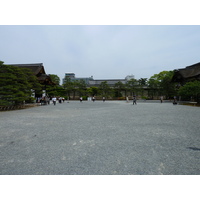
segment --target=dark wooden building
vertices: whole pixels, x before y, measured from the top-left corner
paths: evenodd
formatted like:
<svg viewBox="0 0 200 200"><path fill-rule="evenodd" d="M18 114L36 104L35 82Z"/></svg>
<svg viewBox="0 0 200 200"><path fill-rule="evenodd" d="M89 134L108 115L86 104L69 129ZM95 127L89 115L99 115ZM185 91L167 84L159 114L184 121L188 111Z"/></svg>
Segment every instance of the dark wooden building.
<svg viewBox="0 0 200 200"><path fill-rule="evenodd" d="M191 81L198 80L200 81L200 63L197 63L190 66L187 66L187 67L175 70L174 71L174 75L172 79L173 82L176 82L180 84L180 85L184 85L187 82Z"/></svg>
<svg viewBox="0 0 200 200"><path fill-rule="evenodd" d="M50 75L47 75L44 68L43 63L35 63L33 64L9 64L7 65L14 66L23 68L27 68L30 69L33 73L38 79L39 83L43 86L42 91L43 89L43 95L46 96L46 86L49 85L55 85L51 79ZM35 94L35 98L36 97L42 96L40 95Z"/></svg>
<svg viewBox="0 0 200 200"><path fill-rule="evenodd" d="M43 63L37 63L33 64L10 64L8 65L15 66L23 68L27 68L30 69L33 73L38 79L38 82L39 80L40 84L45 85L55 85L52 81L49 75L47 75L44 68Z"/></svg>

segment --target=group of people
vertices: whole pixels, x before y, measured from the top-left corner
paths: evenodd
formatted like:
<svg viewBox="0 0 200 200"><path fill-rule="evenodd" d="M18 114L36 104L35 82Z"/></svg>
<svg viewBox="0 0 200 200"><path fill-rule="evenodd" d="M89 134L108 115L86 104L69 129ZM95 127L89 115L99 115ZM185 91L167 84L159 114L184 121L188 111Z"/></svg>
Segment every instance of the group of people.
<svg viewBox="0 0 200 200"><path fill-rule="evenodd" d="M46 96L42 96L44 97L39 97L36 99L36 103L40 103L41 105L45 105L50 104L50 98Z"/></svg>
<svg viewBox="0 0 200 200"><path fill-rule="evenodd" d="M59 103L61 103L65 101L65 98L63 97L59 97L58 99ZM56 105L57 99L58 98L54 97L52 99L54 105Z"/></svg>
<svg viewBox="0 0 200 200"><path fill-rule="evenodd" d="M96 100L94 96L91 98L92 97L88 97L88 101L91 101L91 99L94 103L95 101ZM80 96L80 102L84 101L83 100L82 96L81 98ZM103 102L105 102L105 97L103 97Z"/></svg>
<svg viewBox="0 0 200 200"><path fill-rule="evenodd" d="M174 96L173 103L173 105L176 105L177 104L177 100L176 96ZM160 97L160 102L163 103L163 96Z"/></svg>
<svg viewBox="0 0 200 200"><path fill-rule="evenodd" d="M61 97L58 98L54 97L52 99L53 104L56 105L57 99L59 103L61 103L65 101L65 98ZM89 102L92 98L92 100L94 103L95 101L96 100L94 96L90 99L88 99ZM81 103L83 101L83 97L80 97L79 101L80 100ZM105 102L105 97L103 97L103 102Z"/></svg>
<svg viewBox="0 0 200 200"><path fill-rule="evenodd" d="M59 103L61 103L65 101L65 98L61 97L58 98L54 97L52 99L54 105L56 105L57 99ZM137 99L135 94L133 97L133 105L137 105ZM94 103L95 101L96 100L94 96L92 98L90 97L89 96L88 101L91 101L91 99ZM173 104L175 105L177 104L177 100L175 95L174 97ZM160 102L163 103L163 96L160 97ZM127 104L129 102L129 98L127 95L126 100ZM82 104L83 98L83 97L80 97L80 101ZM105 101L106 100L104 96L102 99L104 103Z"/></svg>
<svg viewBox="0 0 200 200"><path fill-rule="evenodd" d="M133 97L133 106L134 104L137 105L137 99L135 95ZM129 101L129 97L127 95L126 100L127 104Z"/></svg>

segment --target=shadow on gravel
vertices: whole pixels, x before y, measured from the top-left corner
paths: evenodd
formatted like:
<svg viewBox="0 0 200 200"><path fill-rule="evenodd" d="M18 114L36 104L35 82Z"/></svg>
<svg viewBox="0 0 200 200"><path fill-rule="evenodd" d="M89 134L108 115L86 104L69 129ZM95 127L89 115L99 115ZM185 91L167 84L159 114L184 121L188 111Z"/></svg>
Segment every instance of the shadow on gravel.
<svg viewBox="0 0 200 200"><path fill-rule="evenodd" d="M192 147L187 147L187 149L190 149L196 151L200 151L200 148Z"/></svg>

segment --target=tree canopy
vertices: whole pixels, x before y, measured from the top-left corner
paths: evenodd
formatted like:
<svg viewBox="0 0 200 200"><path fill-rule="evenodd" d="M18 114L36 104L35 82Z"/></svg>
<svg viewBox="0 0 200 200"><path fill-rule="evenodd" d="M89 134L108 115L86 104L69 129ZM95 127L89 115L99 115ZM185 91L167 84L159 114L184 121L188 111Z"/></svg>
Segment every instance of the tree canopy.
<svg viewBox="0 0 200 200"><path fill-rule="evenodd" d="M193 99L199 102L200 102L200 81L196 81L198 80L195 81L186 83L185 85L180 87L179 90L178 94L180 95L182 99L189 100Z"/></svg>
<svg viewBox="0 0 200 200"><path fill-rule="evenodd" d="M163 71L158 74L153 74L155 75L151 76L148 82L149 88L153 91L152 95L156 93L154 93L156 90L157 94L158 95L164 95L168 98L169 98L175 95L176 93L175 87L175 83L173 83L171 82L174 72L172 71Z"/></svg>
<svg viewBox="0 0 200 200"><path fill-rule="evenodd" d="M38 81L37 79L29 69L25 68L21 68L13 66L4 65L2 61L0 61L0 105L16 105L23 104L24 101L29 101L33 100L31 97L32 92L36 90L41 90L41 86Z"/></svg>

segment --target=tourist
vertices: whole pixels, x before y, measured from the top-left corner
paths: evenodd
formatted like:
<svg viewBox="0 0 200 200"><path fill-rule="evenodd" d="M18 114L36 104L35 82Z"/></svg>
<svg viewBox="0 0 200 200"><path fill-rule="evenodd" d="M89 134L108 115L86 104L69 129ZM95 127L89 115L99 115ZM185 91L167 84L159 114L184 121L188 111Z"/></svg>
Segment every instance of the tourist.
<svg viewBox="0 0 200 200"><path fill-rule="evenodd" d="M161 96L160 98L161 104L163 101L163 96Z"/></svg>
<svg viewBox="0 0 200 200"><path fill-rule="evenodd" d="M126 102L129 103L129 99L127 95L126 100Z"/></svg>
<svg viewBox="0 0 200 200"><path fill-rule="evenodd" d="M176 105L177 104L177 100L175 95L174 98L173 105Z"/></svg>
<svg viewBox="0 0 200 200"><path fill-rule="evenodd" d="M62 97L59 97L59 103L62 103Z"/></svg>
<svg viewBox="0 0 200 200"><path fill-rule="evenodd" d="M134 104L137 105L136 100L136 96L134 94L133 99L133 106Z"/></svg>
<svg viewBox="0 0 200 200"><path fill-rule="evenodd" d="M81 96L80 99L81 104L83 99Z"/></svg>
<svg viewBox="0 0 200 200"><path fill-rule="evenodd" d="M52 100L54 105L56 105L56 99L57 101L56 97L53 97Z"/></svg>
<svg viewBox="0 0 200 200"><path fill-rule="evenodd" d="M92 100L94 103L95 101L95 97L93 95Z"/></svg>

